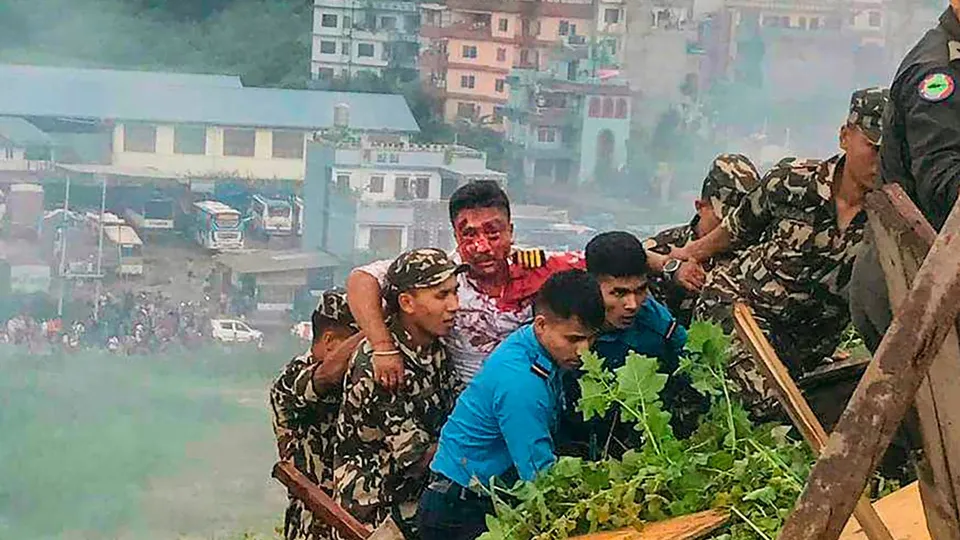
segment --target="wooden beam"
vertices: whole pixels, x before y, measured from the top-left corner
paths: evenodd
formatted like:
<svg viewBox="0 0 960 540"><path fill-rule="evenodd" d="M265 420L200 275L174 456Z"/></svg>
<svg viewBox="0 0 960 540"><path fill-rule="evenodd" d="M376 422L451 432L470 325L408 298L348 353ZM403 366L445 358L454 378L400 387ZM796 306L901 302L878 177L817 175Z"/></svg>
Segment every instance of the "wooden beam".
<svg viewBox="0 0 960 540"><path fill-rule="evenodd" d="M960 395L956 390L960 382L960 347L955 326L950 332L923 381L916 397L915 406L919 419L924 452L918 467L918 477L929 529L935 539L960 540L960 439ZM908 295L910 286L936 238L936 233L899 186L888 186L881 192L871 196L869 202L870 234L879 254L878 258L883 269L892 311L896 312Z"/></svg>
<svg viewBox="0 0 960 540"><path fill-rule="evenodd" d="M280 481L288 489L291 494L304 503L312 513L334 528L347 540L365 540L373 534L371 530L347 512L318 486L297 470L293 464L287 461L282 461L275 464L273 470L273 477Z"/></svg>
<svg viewBox="0 0 960 540"><path fill-rule="evenodd" d="M799 389L754 318L751 309L743 303L736 303L733 309L735 327L742 343L746 345L767 382L771 383L780 402L797 428L816 454L820 454L828 439L828 435L815 415ZM893 540L893 536L866 497L861 496L854 510L854 515L869 540Z"/></svg>
<svg viewBox="0 0 960 540"><path fill-rule="evenodd" d="M656 522L645 523L640 529L628 528L615 531L601 532L574 537L569 540L693 540L705 537L725 525L729 518L729 513L717 510L711 510Z"/></svg>
<svg viewBox="0 0 960 540"><path fill-rule="evenodd" d="M955 206L916 276L909 294L896 314L864 376L812 471L805 489L781 533L781 539L836 540L856 505L872 473L914 399L921 384L960 312L960 204Z"/></svg>

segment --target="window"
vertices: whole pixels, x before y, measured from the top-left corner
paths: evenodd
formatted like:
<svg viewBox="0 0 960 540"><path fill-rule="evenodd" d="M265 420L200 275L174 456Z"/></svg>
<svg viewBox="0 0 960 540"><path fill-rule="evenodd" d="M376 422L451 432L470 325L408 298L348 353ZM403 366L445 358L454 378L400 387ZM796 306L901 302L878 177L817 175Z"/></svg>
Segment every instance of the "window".
<svg viewBox="0 0 960 540"><path fill-rule="evenodd" d="M470 45L464 45L462 49L462 58L477 58L477 47Z"/></svg>
<svg viewBox="0 0 960 540"><path fill-rule="evenodd" d="M509 23L508 19L504 18L500 18L498 22L498 28L500 32L507 32L509 27Z"/></svg>
<svg viewBox="0 0 960 540"><path fill-rule="evenodd" d="M348 29L352 27L352 20L350 16L344 15L343 18L343 27L344 29Z"/></svg>
<svg viewBox="0 0 960 540"><path fill-rule="evenodd" d="M396 18L392 16L383 16L380 20L380 28L384 30L392 30L396 29Z"/></svg>
<svg viewBox="0 0 960 540"><path fill-rule="evenodd" d="M591 97L589 103L588 116L592 118L601 117L601 101L599 97Z"/></svg>
<svg viewBox="0 0 960 540"><path fill-rule="evenodd" d="M495 82L495 91L499 93L503 93L505 89L505 80L503 79L497 79Z"/></svg>
<svg viewBox="0 0 960 540"><path fill-rule="evenodd" d="M808 27L810 30L814 30L818 28L819 26L819 20L817 17L809 18L809 22Z"/></svg>
<svg viewBox="0 0 960 540"><path fill-rule="evenodd" d="M383 253L396 254L402 249L402 228L371 227L370 234L369 249L378 253Z"/></svg>
<svg viewBox="0 0 960 540"><path fill-rule="evenodd" d="M303 158L304 152L304 136L302 132L292 131L273 131L272 156L276 158L299 159Z"/></svg>
<svg viewBox="0 0 960 540"><path fill-rule="evenodd" d="M789 16L785 16L781 17L781 24L780 22L781 27L786 28L790 28L791 26L791 21Z"/></svg>
<svg viewBox="0 0 960 540"><path fill-rule="evenodd" d="M497 125L502 124L504 116L504 107L500 105L495 105L493 109L493 118L492 122Z"/></svg>
<svg viewBox="0 0 960 540"><path fill-rule="evenodd" d="M522 51L521 49L520 59L520 63L523 65L527 65L530 63L529 58L529 50L527 49L523 49Z"/></svg>
<svg viewBox="0 0 960 540"><path fill-rule="evenodd" d="M780 22L780 17L763 16L763 26L768 27L775 27L779 26Z"/></svg>
<svg viewBox="0 0 960 540"><path fill-rule="evenodd" d="M799 17L798 28L802 29L806 29L807 23L807 19L804 17Z"/></svg>
<svg viewBox="0 0 960 540"><path fill-rule="evenodd" d="M370 43L359 43L357 51L358 57L374 57L374 44Z"/></svg>
<svg viewBox="0 0 960 540"><path fill-rule="evenodd" d="M572 36L576 35L576 25L574 24L570 24L570 26L569 35ZM537 34L539 35L539 22L538 25L538 30Z"/></svg>
<svg viewBox="0 0 960 540"><path fill-rule="evenodd" d="M372 193L382 193L384 190L384 176L371 176L369 184L369 191Z"/></svg>
<svg viewBox="0 0 960 540"><path fill-rule="evenodd" d="M350 45L349 41L343 41L341 45L341 54L347 56L351 55L350 54Z"/></svg>
<svg viewBox="0 0 960 540"><path fill-rule="evenodd" d="M221 329L231 331L233 330L233 324L229 322L221 322L220 325Z"/></svg>
<svg viewBox="0 0 960 540"><path fill-rule="evenodd" d="M614 107L612 98L607 97L603 98L602 111L602 117L607 118L613 117L614 113Z"/></svg>
<svg viewBox="0 0 960 540"><path fill-rule="evenodd" d="M410 181L409 177L401 176L397 176L395 180L395 198L398 200L408 200L411 198L410 187Z"/></svg>
<svg viewBox="0 0 960 540"><path fill-rule="evenodd" d="M337 190L343 193L349 191L350 187L350 174L337 174L336 184Z"/></svg>
<svg viewBox="0 0 960 540"><path fill-rule="evenodd" d="M627 117L627 112L628 108L627 106L627 102L625 98L619 98L616 103L616 111L615 116L622 119Z"/></svg>
<svg viewBox="0 0 960 540"><path fill-rule="evenodd" d="M496 58L498 62L505 62L506 60L506 49L504 48L497 48Z"/></svg>
<svg viewBox="0 0 960 540"><path fill-rule="evenodd" d="M364 19L364 29L372 31L376 31L376 14L371 12L366 12Z"/></svg>
<svg viewBox="0 0 960 540"><path fill-rule="evenodd" d="M570 32L570 23L565 20L561 20L559 24L559 29L558 31L559 35L564 36L568 35Z"/></svg>
<svg viewBox="0 0 960 540"><path fill-rule="evenodd" d="M335 54L337 49L337 45L335 41L327 41L323 40L325 41L320 41L320 53L325 54Z"/></svg>
<svg viewBox="0 0 960 540"><path fill-rule="evenodd" d="M426 199L429 197L430 179L429 177L417 177L415 183L415 197L418 199Z"/></svg>
<svg viewBox="0 0 960 540"><path fill-rule="evenodd" d="M541 142L551 143L555 142L556 138L556 134L555 130L548 128L540 128L538 131L538 141Z"/></svg>
<svg viewBox="0 0 960 540"><path fill-rule="evenodd" d="M179 154L202 155L206 154L206 128L203 126L188 126L180 125L175 127L174 132L174 153Z"/></svg>
<svg viewBox="0 0 960 540"><path fill-rule="evenodd" d="M619 23L620 15L620 10L615 8L609 8L605 9L604 18L604 22L608 24L615 24Z"/></svg>
<svg viewBox="0 0 960 540"><path fill-rule="evenodd" d="M476 105L473 103L464 103L462 102L457 104L457 117L462 118L475 118L475 109Z"/></svg>
<svg viewBox="0 0 960 540"><path fill-rule="evenodd" d="M447 177L441 179L441 191L440 195L441 199L448 199L455 191L458 187L458 183L456 178Z"/></svg>
<svg viewBox="0 0 960 540"><path fill-rule="evenodd" d="M321 26L327 28L336 28L338 25L338 16L335 14L323 14L321 17Z"/></svg>
<svg viewBox="0 0 960 540"><path fill-rule="evenodd" d="M461 78L461 82L460 86L463 88L469 88L471 89L475 87L475 75L462 75Z"/></svg>
<svg viewBox="0 0 960 540"><path fill-rule="evenodd" d="M253 157L255 154L255 131L252 129L247 129L225 128L223 131L224 155L229 156Z"/></svg>
<svg viewBox="0 0 960 540"><path fill-rule="evenodd" d="M124 151L129 152L133 152L152 153L156 152L156 127L152 125L131 123L124 125Z"/></svg>
<svg viewBox="0 0 960 540"><path fill-rule="evenodd" d="M869 14L869 22L868 20L870 26L876 28L880 27L882 22L881 13L872 10Z"/></svg>

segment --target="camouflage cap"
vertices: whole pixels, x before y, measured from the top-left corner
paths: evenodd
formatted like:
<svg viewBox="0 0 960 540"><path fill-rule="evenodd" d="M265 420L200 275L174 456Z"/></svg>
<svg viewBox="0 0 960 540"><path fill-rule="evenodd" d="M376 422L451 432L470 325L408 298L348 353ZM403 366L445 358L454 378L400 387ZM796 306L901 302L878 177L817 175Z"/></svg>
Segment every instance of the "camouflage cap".
<svg viewBox="0 0 960 540"><path fill-rule="evenodd" d="M320 296L314 312L323 317L345 326L356 327L355 320L347 303L346 292L341 289L332 289L323 291Z"/></svg>
<svg viewBox="0 0 960 540"><path fill-rule="evenodd" d="M459 274L467 269L467 265L459 265L452 261L444 251L436 248L420 248L403 253L389 266L386 276L386 280L392 292L397 293L416 289L432 287L438 285L452 276Z"/></svg>
<svg viewBox="0 0 960 540"><path fill-rule="evenodd" d="M740 154L721 154L714 159L709 172L704 180L700 199L710 199L720 218L724 218L730 210L737 207L744 196L759 185L760 174L749 158Z"/></svg>
<svg viewBox="0 0 960 540"><path fill-rule="evenodd" d="M873 144L880 145L882 140L882 118L884 110L889 101L889 90L881 87L873 87L865 89L856 90L851 97L849 113L847 119L847 124L858 126Z"/></svg>

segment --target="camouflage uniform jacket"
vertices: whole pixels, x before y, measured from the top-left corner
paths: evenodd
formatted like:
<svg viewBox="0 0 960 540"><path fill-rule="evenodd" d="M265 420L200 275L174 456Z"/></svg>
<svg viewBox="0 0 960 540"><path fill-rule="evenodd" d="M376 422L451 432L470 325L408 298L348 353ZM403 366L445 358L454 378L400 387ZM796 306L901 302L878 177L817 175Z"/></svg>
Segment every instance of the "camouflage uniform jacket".
<svg viewBox="0 0 960 540"><path fill-rule="evenodd" d="M720 322L729 332L732 328L732 304L740 299L751 306L761 326L793 375L798 376L814 368L833 353L849 320L847 293L854 259L863 236L866 219L865 212L859 212L843 230L838 225L835 201L832 193L833 183L842 173L843 156L835 156L827 160L784 160L766 174L759 188L750 193L722 224L730 234L732 247L739 250L734 260L710 273L695 310L697 318L709 318Z"/></svg>
<svg viewBox="0 0 960 540"><path fill-rule="evenodd" d="M662 275L651 275L650 284L650 290L657 299L663 302L681 325L688 328L692 322L694 310L699 294L691 292ZM699 219L696 215L689 224L667 229L644 241L644 247L648 250L663 255L668 255L674 247L679 248L697 239L696 226ZM723 254L703 263L704 270L709 272L713 267L723 264L731 260L733 256Z"/></svg>
<svg viewBox="0 0 960 540"><path fill-rule="evenodd" d="M288 363L272 387L269 395L273 427L278 443L278 451L280 459L291 459L298 470L329 493L333 491L333 455L335 439L335 422L340 409L341 396L339 392L315 392L312 380L314 369L319 364L309 352L295 358ZM312 515L299 500L291 497L284 521L284 539L289 540L312 539L329 536L319 528L313 528Z"/></svg>
<svg viewBox="0 0 960 540"><path fill-rule="evenodd" d="M343 404L337 422L337 444L335 460L335 498L352 515L373 529L390 515L409 538L414 532L414 517L421 492L426 487L429 471L429 456L458 394L460 383L439 340L428 346L418 348L412 345L410 336L396 324L391 325L394 338L405 364L403 387L391 393L375 383L372 365L372 347L366 339L361 343L351 362L350 370L345 379Z"/></svg>

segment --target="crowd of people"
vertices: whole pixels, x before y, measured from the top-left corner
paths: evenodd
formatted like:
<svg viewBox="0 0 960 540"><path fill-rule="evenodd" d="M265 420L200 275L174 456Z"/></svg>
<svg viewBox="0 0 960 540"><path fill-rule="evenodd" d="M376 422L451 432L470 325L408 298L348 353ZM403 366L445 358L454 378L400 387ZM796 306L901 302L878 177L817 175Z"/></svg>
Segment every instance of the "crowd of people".
<svg viewBox="0 0 960 540"><path fill-rule="evenodd" d="M595 459L637 446L637 432L616 422L616 411L586 423L576 412L579 353L592 348L611 370L623 365L630 350L656 359L669 379L662 397L676 433L690 433L707 404L686 378L675 373L686 344L686 328L692 320L711 320L731 332L733 304L747 303L795 378L828 362L850 320L846 297L854 258L862 240L865 221L863 195L876 184L880 122L888 94L879 87L855 92L839 136L840 154L823 160L784 159L763 176L745 155L718 155L709 168L690 224L643 241L624 231L603 232L590 240L583 252L551 253L513 248L510 201L496 182L474 182L461 187L450 197L449 212L458 248L452 256L437 249L418 249L353 270L343 292L325 292L312 320L314 342L309 352L291 361L270 391L280 459L289 459L358 520L372 527L391 519L408 539L473 539L483 532L493 502L478 485L531 479L563 454ZM745 349L737 346L729 374L741 399L758 420L779 413ZM294 499L286 513L286 538L322 538L336 534Z"/></svg>
<svg viewBox="0 0 960 540"><path fill-rule="evenodd" d="M72 307L74 311L87 314L84 318L65 320L55 317L43 319L22 313L10 318L0 329L0 342L24 346L34 351L53 348L77 349L84 348L105 349L118 354L143 354L167 350L171 347L194 348L209 339L209 330L204 323L210 319L211 314L206 304L191 301L177 302L162 293L128 292L121 294L106 293L99 298L97 306L91 301Z"/></svg>
<svg viewBox="0 0 960 540"><path fill-rule="evenodd" d="M712 321L729 333L733 328L733 305L746 304L792 376L799 380L829 363L851 318L873 350L891 321L890 309L874 247L865 238L867 193L885 183L900 183L934 227L940 229L960 192L960 133L955 92L956 60L960 58L960 0L954 0L935 27L905 59L891 90L873 88L855 91L839 131L838 154L822 159L785 158L763 174L744 155L718 155L709 168L690 224L642 240L622 231L603 232L589 241L583 252L554 253L513 248L510 200L495 182L475 182L462 186L450 197L449 212L457 246L451 256L437 249L419 249L353 270L344 291L325 291L313 316L313 342L310 350L290 362L272 387L270 400L280 460L289 460L356 518L373 529L392 520L406 538L472 540L482 533L493 504L485 485L532 479L565 454L593 459L635 448L637 433L616 424L616 411L586 423L576 412L579 355L588 348L604 358L606 368L622 367L629 351L656 358L668 381L662 398L675 432L689 431L705 408L704 399L675 368L684 353L687 326L696 320ZM778 418L783 414L746 348L734 339L728 374L733 390L755 420ZM292 496L283 529L288 540L335 537L339 535ZM828 431L850 396L850 385L838 385L830 409L813 409Z"/></svg>

